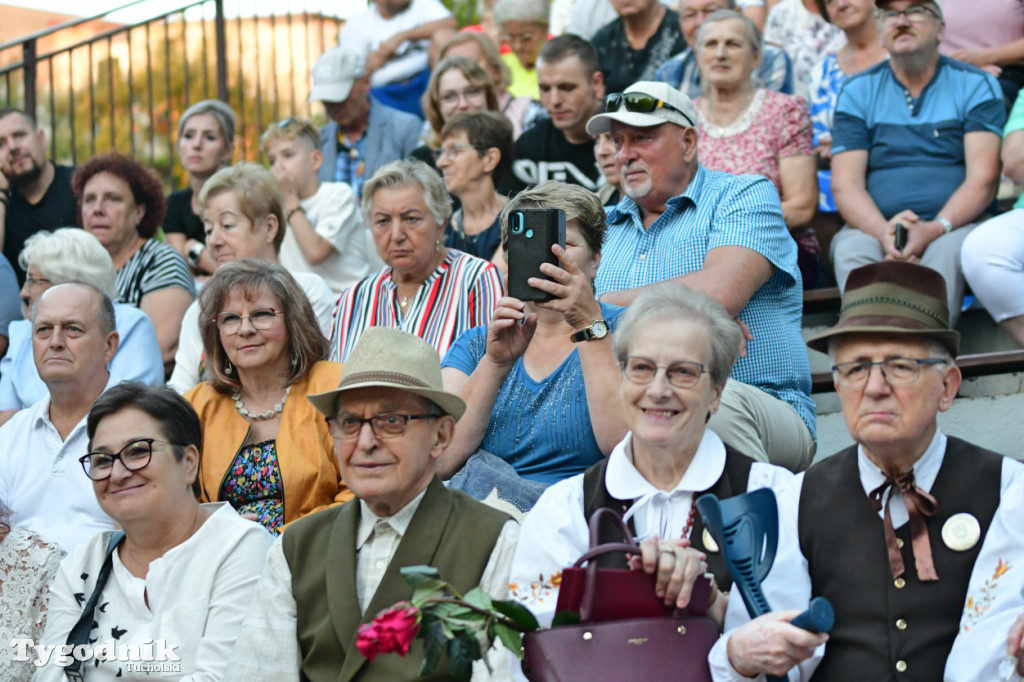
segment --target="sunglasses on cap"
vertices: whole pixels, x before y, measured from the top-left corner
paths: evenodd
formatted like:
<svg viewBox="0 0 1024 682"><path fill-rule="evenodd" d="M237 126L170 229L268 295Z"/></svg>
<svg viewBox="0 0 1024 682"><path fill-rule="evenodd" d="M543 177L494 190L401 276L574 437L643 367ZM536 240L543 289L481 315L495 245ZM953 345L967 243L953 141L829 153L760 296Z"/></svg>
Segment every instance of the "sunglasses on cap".
<svg viewBox="0 0 1024 682"><path fill-rule="evenodd" d="M628 93L614 93L606 97L606 112L615 112L624 104L626 111L640 113L650 113L659 108L664 108L682 115L691 126L695 124L686 113L662 100L640 92L630 92Z"/></svg>

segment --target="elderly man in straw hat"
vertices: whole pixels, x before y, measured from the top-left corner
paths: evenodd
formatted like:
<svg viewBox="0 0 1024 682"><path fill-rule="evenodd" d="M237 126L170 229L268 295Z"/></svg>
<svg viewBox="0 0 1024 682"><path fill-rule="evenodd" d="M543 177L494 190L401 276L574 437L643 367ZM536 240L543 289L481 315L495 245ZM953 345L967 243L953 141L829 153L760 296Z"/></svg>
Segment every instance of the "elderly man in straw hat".
<svg viewBox="0 0 1024 682"><path fill-rule="evenodd" d="M838 324L807 342L814 349L828 351L846 425L857 444L814 466L794 479L793 488L779 496L781 540L776 563L762 587L775 611L750 622L740 599L732 600L726 620L726 634L710 654L716 680L737 680L761 674L786 675L792 680L988 681L1009 679L999 674L1011 625L1021 610L1024 566L1016 566L1024 543L1024 465L940 432L936 415L949 408L961 385L961 374L954 362L960 336L949 328L945 284L938 272L917 264L889 261L865 266L851 272ZM828 637L807 632L788 623L815 596L825 596L835 608L835 626Z"/></svg>
<svg viewBox="0 0 1024 682"><path fill-rule="evenodd" d="M347 360L337 390L307 397L328 421L343 478L358 499L293 522L273 546L242 630L229 678L248 681L323 680L407 680L416 678L423 658L423 641L416 639L408 656L383 655L370 662L353 646L358 627L395 602L412 597L412 589L398 572L404 566L426 564L437 567L440 576L462 593L478 585L494 597L504 598L518 527L510 518L460 493L446 489L435 474L438 458L452 440L455 423L465 411L465 402L443 389L438 354L424 340L402 331L374 326L366 331ZM496 654L492 669L507 677L504 654ZM477 662L473 679L487 679L486 665ZM434 679L448 679L443 660Z"/></svg>

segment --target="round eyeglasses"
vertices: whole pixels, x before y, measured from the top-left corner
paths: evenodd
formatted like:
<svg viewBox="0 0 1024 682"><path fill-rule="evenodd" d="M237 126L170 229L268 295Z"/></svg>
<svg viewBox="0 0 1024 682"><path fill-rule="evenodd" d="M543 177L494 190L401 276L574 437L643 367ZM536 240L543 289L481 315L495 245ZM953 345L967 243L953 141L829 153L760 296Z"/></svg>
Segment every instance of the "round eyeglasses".
<svg viewBox="0 0 1024 682"><path fill-rule="evenodd" d="M243 320L248 319L253 327L258 330L266 330L273 326L278 315L284 315L283 311L279 311L272 308L259 308L251 311L249 315L243 315L233 312L223 312L218 314L213 318L220 331L227 335L233 335L239 332Z"/></svg>
<svg viewBox="0 0 1024 682"><path fill-rule="evenodd" d="M435 419L442 415L430 414L413 414L383 413L367 418L362 418L352 414L345 413L326 418L330 435L338 439L350 439L358 437L362 429L363 424L369 423L374 434L379 439L395 438L403 435L406 432L409 420Z"/></svg>
<svg viewBox="0 0 1024 682"><path fill-rule="evenodd" d="M677 388L691 388L699 382L702 375L707 373L703 364L694 362L682 361L665 366L656 364L653 360L637 356L629 356L621 364L623 375L632 382L639 385L647 385L653 381L659 369L664 369L667 382Z"/></svg>
<svg viewBox="0 0 1024 682"><path fill-rule="evenodd" d="M86 474L94 481L106 480L112 474L114 462L120 460L124 468L129 471L137 471L147 467L152 458L154 441L171 444L167 441L151 438L135 439L126 445L117 453L109 453L98 451L88 453L79 459Z"/></svg>

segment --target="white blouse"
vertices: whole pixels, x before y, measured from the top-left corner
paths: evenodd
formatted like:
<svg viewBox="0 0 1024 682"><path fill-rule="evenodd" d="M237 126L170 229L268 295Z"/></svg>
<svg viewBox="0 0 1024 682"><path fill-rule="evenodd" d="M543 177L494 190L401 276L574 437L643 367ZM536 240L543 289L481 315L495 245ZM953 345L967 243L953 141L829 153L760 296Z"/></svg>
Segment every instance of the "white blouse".
<svg viewBox="0 0 1024 682"><path fill-rule="evenodd" d="M550 626L557 601L561 572L589 549L589 525L584 515L583 492L583 473L555 484L546 490L525 519L512 563L509 594L529 607L543 627ZM711 487L723 474L726 458L725 446L717 434L707 429L690 465L674 490L670 492L655 488L633 465L630 434L614 448L609 457L606 478L607 491L615 498L635 500L624 518L633 520L638 542L654 534L660 537L681 537L687 523L694 495ZM748 491L764 487L778 489L792 479L793 474L777 466L756 462L752 465L748 483Z"/></svg>
<svg viewBox="0 0 1024 682"><path fill-rule="evenodd" d="M87 670L89 682L100 680L187 680L191 682L214 682L224 675L250 597L263 567L272 539L263 527L240 517L226 502L203 505L215 509L193 536L151 563L145 579L132 576L114 551L112 570L97 605L91 641L95 648L112 639L114 646L131 645L157 653L156 640L163 640L180 662L168 656L165 662L88 661L81 670ZM42 642L47 645L63 645L93 591L111 533L104 531L78 548L64 560L51 591L48 620ZM32 677L36 682L65 682L64 670L52 659ZM146 672L146 665L165 666L160 672Z"/></svg>

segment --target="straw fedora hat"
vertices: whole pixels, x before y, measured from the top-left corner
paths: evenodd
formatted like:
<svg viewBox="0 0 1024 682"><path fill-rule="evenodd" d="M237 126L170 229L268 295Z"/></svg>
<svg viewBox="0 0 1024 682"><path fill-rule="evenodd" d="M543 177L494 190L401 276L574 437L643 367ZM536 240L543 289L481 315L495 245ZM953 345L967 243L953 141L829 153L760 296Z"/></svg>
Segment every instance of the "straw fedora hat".
<svg viewBox="0 0 1024 682"><path fill-rule="evenodd" d="M895 335L904 335L933 339L944 345L955 358L959 352L960 334L950 328L945 281L939 272L922 265L896 261L885 261L860 267L850 272L842 298L840 318L837 324L807 341L808 347L827 353L829 339L844 335L865 333Z"/></svg>
<svg viewBox="0 0 1024 682"><path fill-rule="evenodd" d="M369 387L398 389L420 396L436 404L446 413L458 421L465 411L465 402L457 396L444 390L441 378L440 362L437 350L421 338L403 331L384 327L369 327L362 335L345 362L337 389L306 396L316 409L327 416L335 416L338 397L344 392Z"/></svg>

